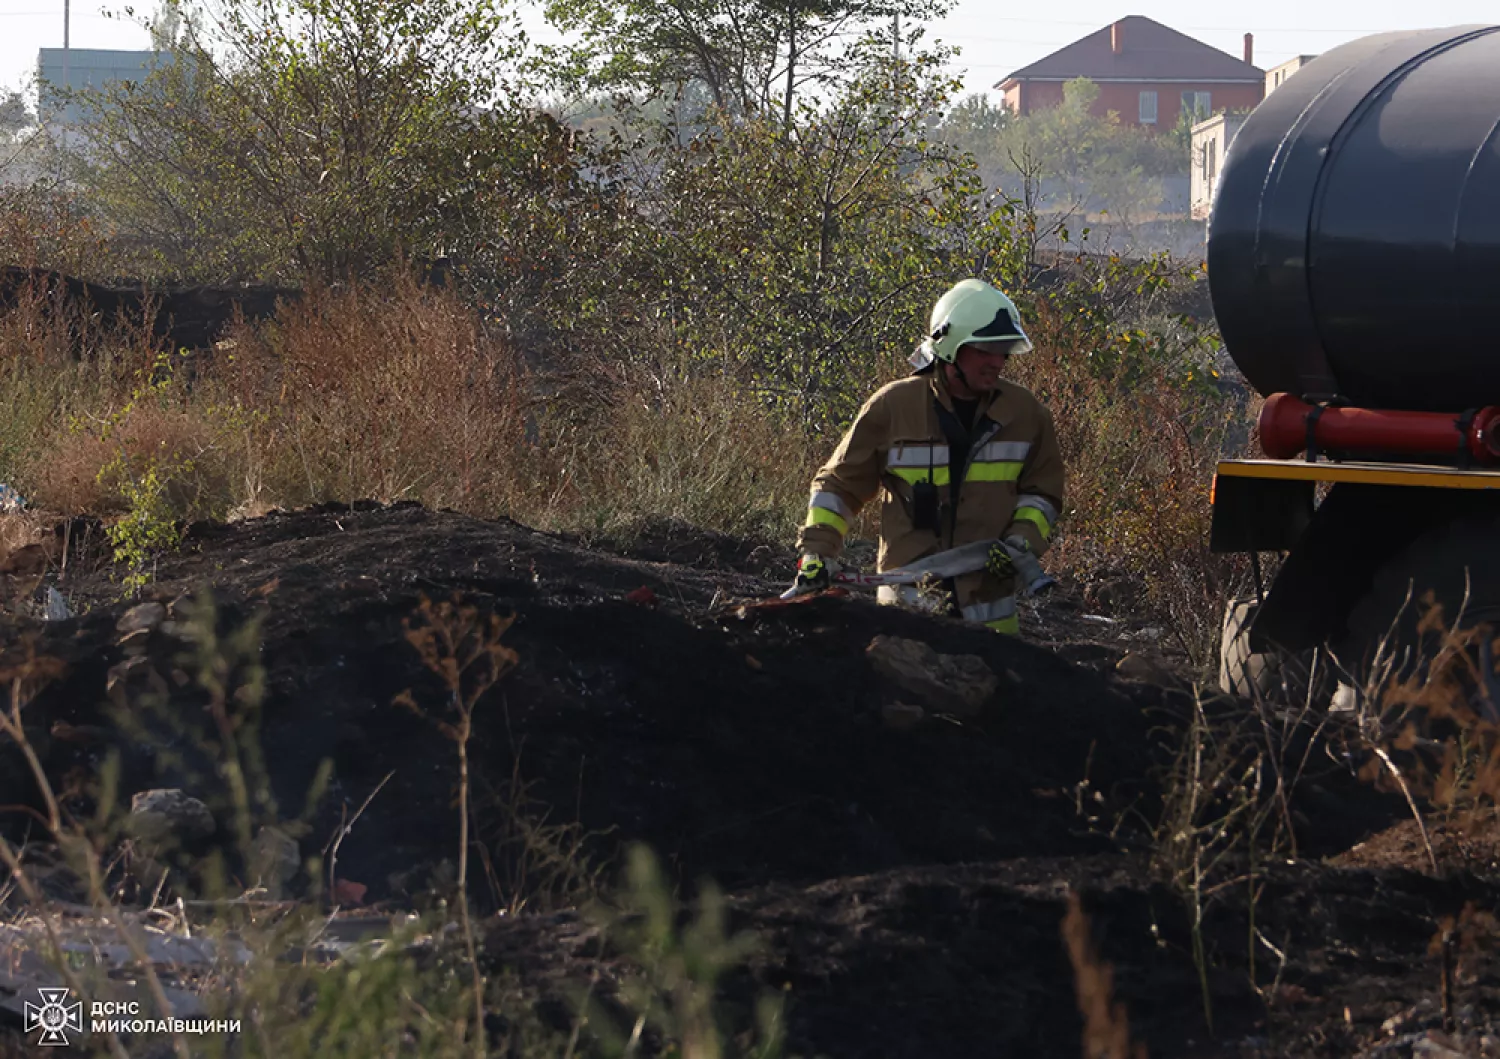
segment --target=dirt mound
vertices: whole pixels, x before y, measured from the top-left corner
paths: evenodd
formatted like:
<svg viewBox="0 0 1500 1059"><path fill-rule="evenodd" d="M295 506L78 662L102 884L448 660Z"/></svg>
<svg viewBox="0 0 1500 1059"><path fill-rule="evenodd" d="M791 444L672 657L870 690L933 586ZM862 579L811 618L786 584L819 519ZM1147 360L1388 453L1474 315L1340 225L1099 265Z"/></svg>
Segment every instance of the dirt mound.
<svg viewBox="0 0 1500 1059"><path fill-rule="evenodd" d="M487 522L412 506L329 508L192 531L184 555L161 565L151 596L169 602L212 584L225 633L260 611L267 690L260 734L279 805L299 807L325 757L334 763L333 783L313 828L325 836L393 772L340 851L341 870L370 886L372 899L399 893L414 870L451 856L458 836L448 802L454 777L454 750L430 724L392 704L403 689L440 710L444 693L403 634L423 595L440 600L452 594L517 619L504 639L521 658L494 701L480 707L475 753L480 790L500 800L518 773L530 785L530 798L609 836L595 844L602 858L623 841L647 840L689 877L706 873L731 886L776 879L811 880L914 864L1098 851L1112 846L1079 815L1073 794L1080 781L1118 805L1148 796L1154 742L1142 700L1162 700L1158 690L1111 680L1025 643L849 597L816 601L767 616L739 618L723 601L774 595L781 586L742 575L604 555L505 521ZM864 651L878 634L928 640L945 653L978 655L1000 679L994 700L979 718L938 720L901 732L885 723L881 708L903 697L871 665ZM42 647L68 660L70 671L27 709L36 728L91 731L105 725L109 671L127 660L106 585L95 585L90 613L47 630ZM124 792L164 786L202 787L203 779L163 765L159 755L126 752ZM125 682L126 696L149 688L152 668L164 674L180 645L159 636ZM97 766L97 747L45 738L49 772ZM187 716L200 705L192 688L168 687L173 711ZM7 772L0 798L14 803L31 797L21 773Z"/></svg>
<svg viewBox="0 0 1500 1059"><path fill-rule="evenodd" d="M1385 868L1396 867L1419 872L1428 871L1435 860L1440 871L1462 871L1500 877L1500 814L1493 807L1486 812L1450 821L1428 820L1420 829L1414 820L1406 820L1331 858L1329 863L1348 868Z"/></svg>
<svg viewBox="0 0 1500 1059"><path fill-rule="evenodd" d="M796 551L788 542L735 536L694 526L677 518L647 518L613 532L592 537L565 537L592 550L602 550L627 558L692 567L701 571L731 571L772 579L784 578L795 567Z"/></svg>
<svg viewBox="0 0 1500 1059"><path fill-rule="evenodd" d="M735 928L752 930L764 941L748 972L729 981L724 1002L748 1008L757 994L778 993L787 998L788 1054L856 1059L923 1059L935 1055L1088 1056L1078 1013L1077 982L1063 939L1067 895L1077 893L1100 959L1112 970L1113 999L1124 1006L1131 1039L1154 1057L1276 1059L1340 1056L1442 1056L1441 961L1428 947L1445 920L1500 903L1500 883L1461 878L1440 881L1405 872L1337 872L1312 865L1272 866L1255 880L1261 892L1252 909L1247 886L1213 901L1196 940L1180 896L1153 881L1141 857L1100 855L895 870L801 886L756 887L730 897ZM633 974L575 915L499 921L486 939L491 965L521 972L539 987L539 1007L566 1027L564 982L617 981ZM1449 1030L1476 1044L1471 1056L1500 1028L1500 959L1489 947L1470 945L1458 956ZM1209 963L1200 978L1192 954L1201 941Z"/></svg>
<svg viewBox="0 0 1500 1059"><path fill-rule="evenodd" d="M301 856L314 855L369 800L338 850L338 876L366 885L365 903L410 904L442 878L457 849L454 748L429 720L397 705L400 694L441 716L446 692L405 636L423 598L462 600L515 621L502 636L519 661L478 709L472 755L481 900L491 907L531 903L488 929L488 961L517 972L552 1018L564 1018L568 984L628 974L568 908L594 869L611 873L623 843L648 842L687 892L705 876L728 888L734 923L759 932L765 948L726 988L731 1002L768 988L788 994L792 1053L845 1057L1078 1053L1082 1026L1061 927L1068 892L1079 892L1134 1027L1156 1055L1355 1055L1398 1038L1381 1027L1400 1014L1411 1033L1432 1029L1415 1010L1435 981L1426 948L1443 916L1500 904L1495 876L1478 863L1442 882L1374 860L1321 865L1402 818L1404 803L1360 785L1346 763L1319 757L1290 808L1303 860L1254 867L1255 902L1248 881L1215 894L1196 940L1181 898L1148 871L1148 831L1162 817L1163 777L1193 698L1161 631L1091 613L1068 583L1046 600L1026 603L1028 635L1015 639L845 595L760 610L734 604L774 598L785 581L772 547L663 524L610 553L509 522L368 502L192 527L182 554L161 563L147 597L161 606L132 613L103 572L67 585L79 617L47 625L24 621L5 637L13 661L27 634L67 669L25 709L25 723L49 774L82 812L108 753L120 754L120 796L171 786L203 798L228 828L218 780L200 742L160 721L209 724L182 633L198 589L211 587L222 642L254 618L260 633L233 670L242 679L263 666L265 695L257 733L281 815L295 815L325 761L332 777L301 838ZM979 661L990 680L979 710L946 709L883 673L866 652L876 637L895 637ZM0 805L36 805L22 761L0 748ZM1483 963L1464 984L1478 1010L1498 999L1494 966ZM12 813L3 825L19 836L27 820Z"/></svg>

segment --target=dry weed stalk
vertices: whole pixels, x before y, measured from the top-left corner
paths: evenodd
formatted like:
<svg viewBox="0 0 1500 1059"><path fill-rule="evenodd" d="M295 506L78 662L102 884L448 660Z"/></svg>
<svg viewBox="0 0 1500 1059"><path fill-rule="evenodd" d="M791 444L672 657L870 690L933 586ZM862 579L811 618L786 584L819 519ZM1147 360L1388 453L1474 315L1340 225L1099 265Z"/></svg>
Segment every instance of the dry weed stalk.
<svg viewBox="0 0 1500 1059"><path fill-rule="evenodd" d="M530 907L539 898L550 906L579 904L596 893L603 866L591 864L585 848L587 841L616 831L615 825L599 831L586 831L579 822L549 824L548 807L530 794L533 784L522 777L520 754L517 750L508 781L502 789L487 788L484 800L478 804L481 819L487 815L499 820L490 840L494 851L480 838L475 843L497 904L513 916Z"/></svg>
<svg viewBox="0 0 1500 1059"><path fill-rule="evenodd" d="M65 821L58 797L21 723L24 708L41 688L64 672L62 660L36 653L35 637L28 636L23 643L24 657L0 670L0 683L10 685L9 709L0 713L0 731L14 742L26 760L46 809L45 825L60 849L77 866L80 860L95 912L112 925L145 975L147 986L163 1017L170 1018L173 1010L149 954L106 895L100 853L81 826ZM82 997L82 985L64 955L61 937L48 908L46 897L31 879L18 853L6 838L0 837L0 853L13 879L39 915L52 950L51 955L69 988ZM119 1059L129 1059L120 1037L111 1031L106 1034L111 1051ZM179 1059L190 1057L184 1034L172 1032L173 1048Z"/></svg>
<svg viewBox="0 0 1500 1059"><path fill-rule="evenodd" d="M473 713L480 699L519 661L519 656L500 640L516 618L481 613L477 607L462 604L456 593L452 601L435 604L424 594L418 607L417 620L403 619L407 639L417 651L426 667L441 678L454 721L432 716L419 706L409 689L397 695L396 703L429 720L455 745L459 766L458 798L460 815L460 846L458 856L458 902L472 976L476 1055L485 1054L484 990L469 907L467 884L470 804L469 743L473 733Z"/></svg>
<svg viewBox="0 0 1500 1059"><path fill-rule="evenodd" d="M1412 814L1433 873L1441 867L1418 799L1428 804L1460 832L1485 826L1500 805L1500 674L1496 664L1500 642L1488 624L1463 627L1464 602L1451 624L1440 606L1428 592L1413 643L1397 643L1397 617L1392 622L1361 682L1357 720L1360 738L1373 758L1360 769L1360 778L1379 787L1387 778L1401 792Z"/></svg>
<svg viewBox="0 0 1500 1059"><path fill-rule="evenodd" d="M1070 890L1062 930L1073 969L1079 1010L1084 1019L1083 1042L1085 1059L1146 1059L1148 1053L1143 1042L1132 1045L1127 1011L1124 1004L1113 998L1113 967L1100 959L1090 933L1089 922L1076 892Z"/></svg>
<svg viewBox="0 0 1500 1059"><path fill-rule="evenodd" d="M1500 941L1500 920L1491 912L1480 910L1471 902L1467 902L1457 917L1447 916L1440 921L1439 928L1429 943L1428 954L1438 956L1440 961L1440 987L1444 1032L1454 1032L1454 999L1458 979L1465 970L1465 959L1490 951L1496 941Z"/></svg>
<svg viewBox="0 0 1500 1059"><path fill-rule="evenodd" d="M1326 714L1315 708L1315 680L1309 679L1307 694L1299 704L1284 705L1269 699L1256 688L1251 712L1235 701L1196 688L1190 714L1173 762L1163 779L1164 813L1156 831L1153 865L1183 896L1187 912L1205 1019L1212 1033L1213 1013L1203 929L1210 906L1224 894L1244 884L1248 917L1247 955L1250 983L1263 997L1274 994L1287 957L1264 937L1257 923L1256 908L1265 884L1262 864L1296 852L1291 810L1292 795L1306 773L1327 724ZM1268 994L1257 979L1256 953L1262 944L1282 960Z"/></svg>

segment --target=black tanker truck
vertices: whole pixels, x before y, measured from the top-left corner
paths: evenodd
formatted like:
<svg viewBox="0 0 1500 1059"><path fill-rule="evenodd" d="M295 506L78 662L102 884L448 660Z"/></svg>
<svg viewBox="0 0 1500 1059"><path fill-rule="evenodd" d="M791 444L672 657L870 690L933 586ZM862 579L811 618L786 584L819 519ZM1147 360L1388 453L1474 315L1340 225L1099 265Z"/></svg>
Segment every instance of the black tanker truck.
<svg viewBox="0 0 1500 1059"><path fill-rule="evenodd" d="M1475 25L1368 36L1319 55L1265 98L1245 119L1227 154L1208 224L1207 262L1213 309L1228 353L1264 402L1257 430L1264 458L1221 460L1213 480L1212 550L1282 554L1282 564L1249 613L1244 642L1252 652L1331 650L1356 675L1382 640L1404 645L1417 636L1423 595L1430 591L1448 619L1500 628L1500 26Z"/></svg>

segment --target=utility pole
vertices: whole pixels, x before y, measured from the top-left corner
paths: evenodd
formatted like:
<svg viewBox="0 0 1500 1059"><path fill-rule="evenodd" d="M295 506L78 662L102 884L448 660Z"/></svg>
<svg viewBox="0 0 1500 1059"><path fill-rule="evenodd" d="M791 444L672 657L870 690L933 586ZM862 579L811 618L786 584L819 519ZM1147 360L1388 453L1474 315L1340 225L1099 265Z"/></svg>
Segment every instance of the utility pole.
<svg viewBox="0 0 1500 1059"><path fill-rule="evenodd" d="M893 15L893 58L898 64L900 60L900 15L898 10Z"/></svg>
<svg viewBox="0 0 1500 1059"><path fill-rule="evenodd" d="M63 88L64 94L68 90L70 73L70 0L64 0L63 70L62 74ZM67 149L68 128L66 104L65 99L62 105L60 129L62 150L65 154Z"/></svg>

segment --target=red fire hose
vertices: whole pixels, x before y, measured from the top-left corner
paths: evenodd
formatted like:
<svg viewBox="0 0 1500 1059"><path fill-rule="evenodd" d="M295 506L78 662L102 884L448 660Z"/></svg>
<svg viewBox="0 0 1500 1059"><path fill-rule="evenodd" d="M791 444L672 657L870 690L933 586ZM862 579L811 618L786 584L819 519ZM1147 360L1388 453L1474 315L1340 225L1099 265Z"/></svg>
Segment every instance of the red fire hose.
<svg viewBox="0 0 1500 1059"><path fill-rule="evenodd" d="M1291 459L1312 449L1322 453L1414 455L1461 457L1486 465L1500 462L1500 407L1492 406L1459 413L1434 413L1312 405L1284 392L1269 396L1258 419L1262 450L1272 459Z"/></svg>

